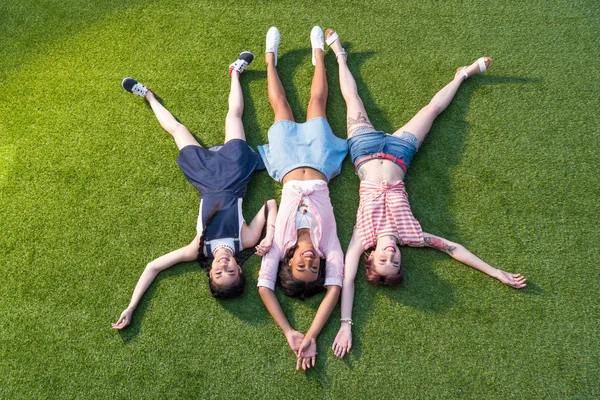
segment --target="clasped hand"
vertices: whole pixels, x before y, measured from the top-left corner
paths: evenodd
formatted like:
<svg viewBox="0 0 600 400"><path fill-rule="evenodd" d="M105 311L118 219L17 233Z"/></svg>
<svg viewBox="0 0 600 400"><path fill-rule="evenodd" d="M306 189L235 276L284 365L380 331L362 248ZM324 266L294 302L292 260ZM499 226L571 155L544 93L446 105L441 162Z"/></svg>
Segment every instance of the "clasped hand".
<svg viewBox="0 0 600 400"><path fill-rule="evenodd" d="M289 346L297 357L296 369L298 370L301 368L304 370L314 367L317 354L316 338L306 336L303 334L295 330L290 330L286 335Z"/></svg>
<svg viewBox="0 0 600 400"><path fill-rule="evenodd" d="M267 234L267 236L254 248L256 248L256 252L255 254L259 256L263 256L267 254L270 250L272 245L273 237L272 233L271 235Z"/></svg>

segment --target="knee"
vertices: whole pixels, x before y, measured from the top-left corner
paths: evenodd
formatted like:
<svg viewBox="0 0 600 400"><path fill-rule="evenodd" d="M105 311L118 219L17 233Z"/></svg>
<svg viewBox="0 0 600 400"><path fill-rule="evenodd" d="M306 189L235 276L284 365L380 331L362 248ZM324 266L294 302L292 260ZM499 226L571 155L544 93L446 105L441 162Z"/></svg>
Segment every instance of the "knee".
<svg viewBox="0 0 600 400"><path fill-rule="evenodd" d="M440 114L443 110L443 107L433 101L426 106L421 110L429 114L432 114L436 116Z"/></svg>
<svg viewBox="0 0 600 400"><path fill-rule="evenodd" d="M342 94L347 105L351 105L362 106L363 104L362 100L356 91L344 91Z"/></svg>
<svg viewBox="0 0 600 400"><path fill-rule="evenodd" d="M239 119L242 117L243 113L243 108L241 107L230 107L227 114L226 118L229 119Z"/></svg>
<svg viewBox="0 0 600 400"><path fill-rule="evenodd" d="M320 106L325 107L327 102L327 95L322 93L317 93L319 94L312 94L310 100L311 105L316 105Z"/></svg>
<svg viewBox="0 0 600 400"><path fill-rule="evenodd" d="M170 134L171 132L171 135L176 136L189 132L186 126L178 122L175 122L169 131Z"/></svg>
<svg viewBox="0 0 600 400"><path fill-rule="evenodd" d="M282 96L275 96L277 97L273 97L270 99L272 107L275 110L287 108L290 108L289 104L287 101L286 97Z"/></svg>

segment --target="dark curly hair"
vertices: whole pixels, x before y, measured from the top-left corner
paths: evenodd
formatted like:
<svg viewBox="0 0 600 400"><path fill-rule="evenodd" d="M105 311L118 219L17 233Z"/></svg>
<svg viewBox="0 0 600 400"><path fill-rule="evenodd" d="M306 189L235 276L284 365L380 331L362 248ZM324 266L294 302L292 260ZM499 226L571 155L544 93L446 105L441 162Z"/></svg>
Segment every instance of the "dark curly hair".
<svg viewBox="0 0 600 400"><path fill-rule="evenodd" d="M320 259L319 269L317 279L313 281L307 282L293 277L292 270L289 263L297 247L297 245L289 249L285 254L283 260L279 263L278 282L280 287L285 295L302 300L324 291L325 289L325 259Z"/></svg>
<svg viewBox="0 0 600 400"><path fill-rule="evenodd" d="M206 232L208 226L220 208L221 204L219 201L209 213L200 238L198 253L198 262L205 272L208 278L209 288L213 297L220 299L226 299L238 297L243 294L245 286L246 278L240 269L239 277L237 281L231 285L227 286L220 286L215 284L210 275L212 265L208 258L204 253L204 247ZM240 268L255 251L254 247L250 247L239 252L235 258L237 263ZM259 242L266 236L266 223L268 212L267 200L265 198L264 205L264 210L265 224L263 228Z"/></svg>
<svg viewBox="0 0 600 400"><path fill-rule="evenodd" d="M404 267L401 263L398 273L393 275L383 275L376 272L373 263L374 265L373 253L365 253L365 270L367 282L372 285L391 286L397 286L401 284L404 278Z"/></svg>

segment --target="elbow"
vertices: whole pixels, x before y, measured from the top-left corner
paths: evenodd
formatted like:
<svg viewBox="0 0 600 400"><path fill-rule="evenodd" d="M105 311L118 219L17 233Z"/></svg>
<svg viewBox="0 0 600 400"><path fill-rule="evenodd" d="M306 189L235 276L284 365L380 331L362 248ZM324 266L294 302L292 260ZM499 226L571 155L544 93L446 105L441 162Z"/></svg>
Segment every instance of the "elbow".
<svg viewBox="0 0 600 400"><path fill-rule="evenodd" d="M455 259L462 262L464 258L468 255L469 251L462 245L458 244L454 244L454 245L448 247L448 248L447 252Z"/></svg>
<svg viewBox="0 0 600 400"><path fill-rule="evenodd" d="M341 291L341 287L336 285L332 285L327 287L327 292L329 296L333 297L337 301L338 297L339 298Z"/></svg>
<svg viewBox="0 0 600 400"><path fill-rule="evenodd" d="M161 270L158 266L153 260L146 265L145 272L151 273L155 275L159 273Z"/></svg>
<svg viewBox="0 0 600 400"><path fill-rule="evenodd" d="M269 208L270 209L277 206L276 200L272 199L271 199L267 201L267 205Z"/></svg>
<svg viewBox="0 0 600 400"><path fill-rule="evenodd" d="M268 294L274 293L272 290L267 287L263 286L260 286L258 289L259 294L261 298L265 298L263 297L270 295Z"/></svg>

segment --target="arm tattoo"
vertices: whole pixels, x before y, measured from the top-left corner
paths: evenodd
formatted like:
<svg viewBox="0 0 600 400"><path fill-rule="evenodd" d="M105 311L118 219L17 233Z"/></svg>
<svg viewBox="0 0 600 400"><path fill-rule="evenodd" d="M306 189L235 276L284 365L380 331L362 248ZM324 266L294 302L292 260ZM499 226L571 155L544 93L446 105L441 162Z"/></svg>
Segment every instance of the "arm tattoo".
<svg viewBox="0 0 600 400"><path fill-rule="evenodd" d="M413 134L407 131L403 131L400 136L400 139L402 139L408 142L416 147L418 147L418 141L417 137Z"/></svg>
<svg viewBox="0 0 600 400"><path fill-rule="evenodd" d="M445 252L451 255L456 248L455 246L451 246L447 244L445 240L435 237L425 237L424 240L425 244L429 247L431 247Z"/></svg>

